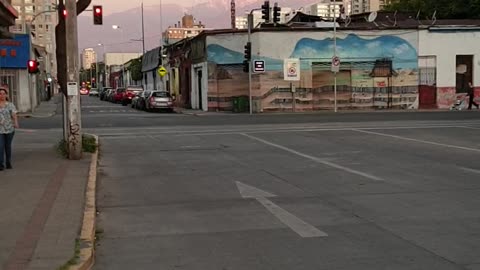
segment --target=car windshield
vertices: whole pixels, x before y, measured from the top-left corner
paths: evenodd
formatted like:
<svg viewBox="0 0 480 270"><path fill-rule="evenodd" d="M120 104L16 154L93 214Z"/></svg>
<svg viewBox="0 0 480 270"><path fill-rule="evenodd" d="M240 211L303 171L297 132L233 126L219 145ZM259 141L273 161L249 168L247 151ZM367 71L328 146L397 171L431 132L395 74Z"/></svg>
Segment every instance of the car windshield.
<svg viewBox="0 0 480 270"><path fill-rule="evenodd" d="M170 93L166 92L153 92L152 95L154 97L170 97Z"/></svg>

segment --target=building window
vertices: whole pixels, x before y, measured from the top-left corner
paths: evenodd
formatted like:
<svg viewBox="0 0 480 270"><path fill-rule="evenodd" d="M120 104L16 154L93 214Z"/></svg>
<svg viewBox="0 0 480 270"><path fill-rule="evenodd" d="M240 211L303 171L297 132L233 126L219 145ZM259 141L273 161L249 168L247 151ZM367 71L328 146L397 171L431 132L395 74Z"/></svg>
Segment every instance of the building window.
<svg viewBox="0 0 480 270"><path fill-rule="evenodd" d="M436 57L434 56L419 56L419 84L422 85L432 86L436 85Z"/></svg>
<svg viewBox="0 0 480 270"><path fill-rule="evenodd" d="M28 5L30 6L25 6L25 12L28 13L35 13L35 6Z"/></svg>

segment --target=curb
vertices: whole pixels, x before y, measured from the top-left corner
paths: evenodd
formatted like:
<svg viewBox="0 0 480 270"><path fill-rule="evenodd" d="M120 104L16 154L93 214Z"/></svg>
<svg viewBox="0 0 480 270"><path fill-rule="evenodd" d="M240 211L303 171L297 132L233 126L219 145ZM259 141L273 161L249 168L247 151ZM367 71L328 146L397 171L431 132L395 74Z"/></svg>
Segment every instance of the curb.
<svg viewBox="0 0 480 270"><path fill-rule="evenodd" d="M19 117L24 118L49 118L55 115L56 114L54 111L53 113L49 113L40 115L30 114L18 114Z"/></svg>
<svg viewBox="0 0 480 270"><path fill-rule="evenodd" d="M84 135L89 135L95 138L97 146L97 150L92 155L85 197L85 205L82 226L80 236L80 246L79 259L77 264L71 266L69 269L80 270L88 270L93 266L94 262L95 239L96 217L96 182L97 178L98 152L99 139L97 135L89 134Z"/></svg>

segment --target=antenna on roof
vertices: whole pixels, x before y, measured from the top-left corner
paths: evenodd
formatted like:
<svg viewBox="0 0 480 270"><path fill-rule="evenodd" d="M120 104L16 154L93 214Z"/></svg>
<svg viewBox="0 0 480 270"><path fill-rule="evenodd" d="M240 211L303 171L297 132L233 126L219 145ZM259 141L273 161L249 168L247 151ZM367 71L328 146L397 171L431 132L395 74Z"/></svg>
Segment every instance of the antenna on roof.
<svg viewBox="0 0 480 270"><path fill-rule="evenodd" d="M436 16L437 11L435 10L432 16L432 21L431 25L434 25L435 24L437 19Z"/></svg>
<svg viewBox="0 0 480 270"><path fill-rule="evenodd" d="M378 25L375 21L377 17L378 13L375 11L374 11L370 13L367 19L368 22L373 23L378 27Z"/></svg>
<svg viewBox="0 0 480 270"><path fill-rule="evenodd" d="M417 14L416 19L418 21L419 25L423 25L421 26L425 25L421 22L420 18L421 10L419 10Z"/></svg>
<svg viewBox="0 0 480 270"><path fill-rule="evenodd" d="M394 16L393 14L394 20L393 22L392 19L390 19L389 15L387 15L385 16L388 21L393 24L394 28L397 24L397 18L396 20L397 11L395 11Z"/></svg>
<svg viewBox="0 0 480 270"><path fill-rule="evenodd" d="M374 11L370 13L367 19L367 21L372 23L373 22L376 20L377 16L377 12L375 11Z"/></svg>

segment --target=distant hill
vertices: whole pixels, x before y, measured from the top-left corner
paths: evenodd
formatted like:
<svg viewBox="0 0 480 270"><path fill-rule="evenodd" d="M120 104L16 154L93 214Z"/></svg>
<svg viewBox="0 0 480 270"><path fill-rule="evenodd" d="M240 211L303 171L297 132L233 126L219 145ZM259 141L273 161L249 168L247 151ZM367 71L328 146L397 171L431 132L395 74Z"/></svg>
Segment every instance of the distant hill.
<svg viewBox="0 0 480 270"><path fill-rule="evenodd" d="M102 26L93 25L93 20L90 12L86 12L79 17L79 50L93 46L99 55L103 55L103 49L96 44L102 43L106 45L106 52L142 52L142 42L131 41L131 39L141 39L141 11L140 4L138 8L127 10L123 12L115 13L104 17ZM161 25L160 20L160 6L153 6L145 7L144 13L145 29L145 41L147 50L151 49L159 45L160 39L160 27L162 25L164 29L177 23L185 13L192 14L196 18L197 22L201 22L209 28L230 28L230 0L209 0L209 1L197 4L190 8L186 8L175 4L163 4L162 9L163 19ZM252 0L237 0L236 9L238 15L242 14L254 8L260 8L264 1ZM295 0L295 6L291 6L290 0L277 0L280 6L296 8L312 3L312 0ZM114 24L122 26L123 32L122 38L122 31L111 29ZM270 1L272 5L276 1Z"/></svg>

